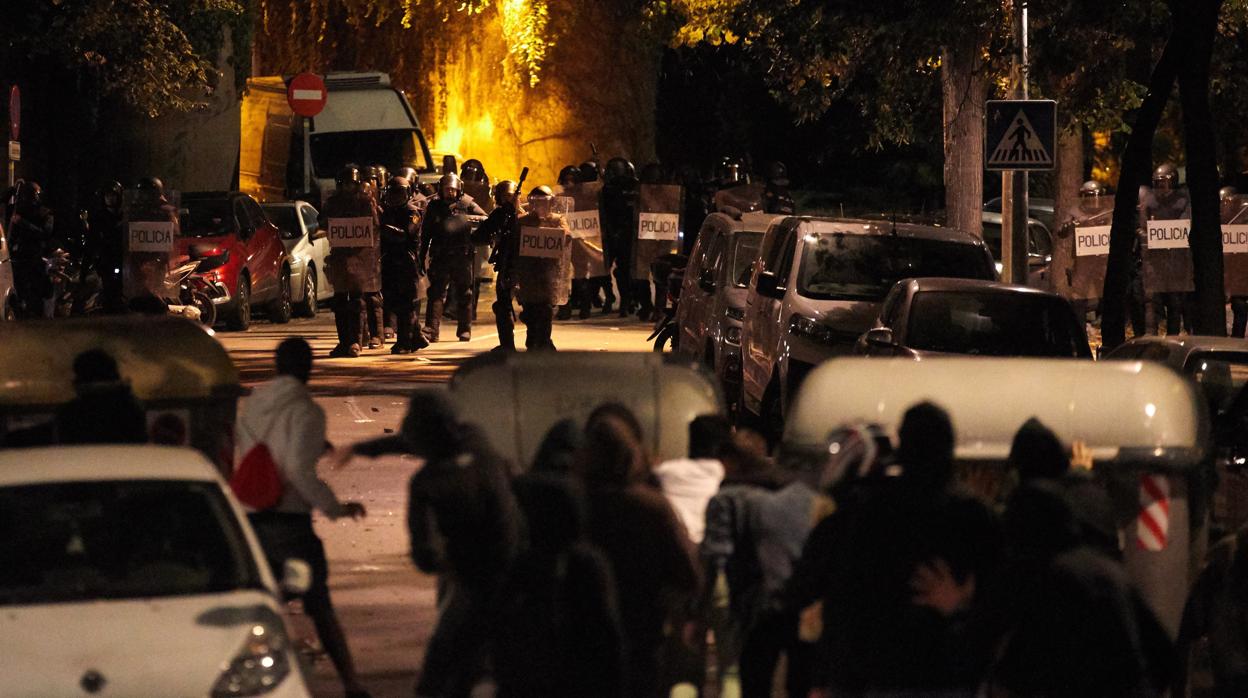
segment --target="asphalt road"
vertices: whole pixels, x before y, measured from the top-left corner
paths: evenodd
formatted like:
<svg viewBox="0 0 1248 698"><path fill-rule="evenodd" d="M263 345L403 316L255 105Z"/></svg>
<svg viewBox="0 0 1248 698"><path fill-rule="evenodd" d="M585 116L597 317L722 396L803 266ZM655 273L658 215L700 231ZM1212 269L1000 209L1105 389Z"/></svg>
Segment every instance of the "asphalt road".
<svg viewBox="0 0 1248 698"><path fill-rule="evenodd" d="M374 460L358 460L339 472L322 468L322 476L343 500L360 500L369 511L365 520L332 522L319 516L315 526L324 540L330 564L330 589L363 680L374 696L410 696L436 617L434 578L419 573L409 559L405 521L407 481L421 463L417 459L393 457ZM471 342L456 342L453 320L442 324L442 341L410 356L391 356L388 348L366 352L358 359L326 359L335 341L332 313L324 309L318 317L275 326L260 319L246 332L217 334L238 365L245 384L254 385L272 376L272 351L285 337L302 336L312 344L317 357L310 388L327 413L329 440L339 445L384 435L397 427L405 411L407 394L416 386L445 383L463 361L498 344L488 298L482 298L480 316ZM601 351L648 351L649 325L612 316L556 323L552 341L562 350ZM297 642L305 644L314 693L318 696L338 696L342 693L331 663L319 649L310 621L296 612L291 617ZM517 327L517 344L523 345L524 330Z"/></svg>

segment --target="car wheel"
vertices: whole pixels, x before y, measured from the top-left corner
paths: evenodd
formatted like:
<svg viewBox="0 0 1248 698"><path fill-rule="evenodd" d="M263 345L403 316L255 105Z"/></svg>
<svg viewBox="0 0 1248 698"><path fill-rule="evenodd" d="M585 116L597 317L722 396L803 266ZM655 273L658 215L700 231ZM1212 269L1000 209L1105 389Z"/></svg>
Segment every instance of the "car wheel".
<svg viewBox="0 0 1248 698"><path fill-rule="evenodd" d="M244 273L240 275L231 314L227 320L227 328L233 331L244 331L249 328L251 319L250 283L247 275Z"/></svg>
<svg viewBox="0 0 1248 698"><path fill-rule="evenodd" d="M318 286L318 281L315 268L310 266L305 270L303 286L304 286L303 301L296 306L296 312L299 317L316 317L319 307L317 297L319 291Z"/></svg>
<svg viewBox="0 0 1248 698"><path fill-rule="evenodd" d="M291 277L289 268L284 268L280 277L278 297L268 306L268 313L270 321L276 324L284 324L289 322L292 314L291 293Z"/></svg>

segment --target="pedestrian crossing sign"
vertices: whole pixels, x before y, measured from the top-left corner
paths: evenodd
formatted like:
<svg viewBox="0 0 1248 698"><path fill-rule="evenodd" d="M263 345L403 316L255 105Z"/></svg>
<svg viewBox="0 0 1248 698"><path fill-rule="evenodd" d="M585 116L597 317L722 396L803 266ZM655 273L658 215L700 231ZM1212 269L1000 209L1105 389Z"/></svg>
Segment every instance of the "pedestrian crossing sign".
<svg viewBox="0 0 1248 698"><path fill-rule="evenodd" d="M991 100L986 103L986 119L985 168L989 170L1050 170L1054 168L1056 109L1056 102L1049 100Z"/></svg>

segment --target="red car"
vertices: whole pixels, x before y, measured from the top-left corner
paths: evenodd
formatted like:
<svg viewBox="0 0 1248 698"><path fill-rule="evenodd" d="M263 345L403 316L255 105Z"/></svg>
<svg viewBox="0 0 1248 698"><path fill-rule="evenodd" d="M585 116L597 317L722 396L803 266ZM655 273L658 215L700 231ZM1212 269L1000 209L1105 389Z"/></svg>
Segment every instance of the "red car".
<svg viewBox="0 0 1248 698"><path fill-rule="evenodd" d="M224 265L204 274L205 279L221 294L212 300L218 307L218 315L230 330L245 330L249 327L253 308L260 305L273 323L287 323L291 317L291 266L277 227L273 225L255 200L242 192L198 192L182 194L180 209L180 234L175 255L197 258L226 254Z"/></svg>

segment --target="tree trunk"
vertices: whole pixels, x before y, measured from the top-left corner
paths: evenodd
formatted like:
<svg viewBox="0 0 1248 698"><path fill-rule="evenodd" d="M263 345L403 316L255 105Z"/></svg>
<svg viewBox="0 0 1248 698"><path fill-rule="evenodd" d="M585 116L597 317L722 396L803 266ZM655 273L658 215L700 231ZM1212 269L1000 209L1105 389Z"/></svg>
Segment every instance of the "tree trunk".
<svg viewBox="0 0 1248 698"><path fill-rule="evenodd" d="M1071 279L1075 253L1072 221L1078 209L1079 192L1084 176L1084 129L1081 124L1073 123L1059 130L1056 151L1054 184L1055 188L1055 227L1053 231L1053 247L1049 283L1051 289L1069 298L1072 292Z"/></svg>
<svg viewBox="0 0 1248 698"><path fill-rule="evenodd" d="M947 225L982 237L984 113L988 87L978 47L969 43L964 46L947 46L942 51L941 77L942 83L944 168Z"/></svg>
<svg viewBox="0 0 1248 698"><path fill-rule="evenodd" d="M1187 38L1179 79L1187 158L1187 172L1192 214L1189 242L1192 258L1197 310L1193 325L1196 333L1202 335L1225 336L1226 327L1222 245L1216 144L1209 96L1210 66L1217 19L1222 0L1187 0L1182 9L1175 7L1176 26L1176 33Z"/></svg>
<svg viewBox="0 0 1248 698"><path fill-rule="evenodd" d="M1152 72L1148 91L1138 111L1123 157L1117 189L1111 229L1110 249L1102 297L1102 351L1111 350L1125 341L1127 298L1128 286L1135 264L1132 252L1139 224L1138 209L1140 187L1148 182L1152 163L1152 142L1176 79L1182 45L1172 34Z"/></svg>

